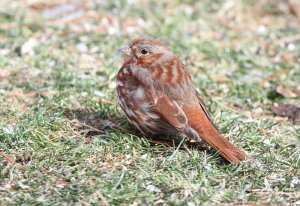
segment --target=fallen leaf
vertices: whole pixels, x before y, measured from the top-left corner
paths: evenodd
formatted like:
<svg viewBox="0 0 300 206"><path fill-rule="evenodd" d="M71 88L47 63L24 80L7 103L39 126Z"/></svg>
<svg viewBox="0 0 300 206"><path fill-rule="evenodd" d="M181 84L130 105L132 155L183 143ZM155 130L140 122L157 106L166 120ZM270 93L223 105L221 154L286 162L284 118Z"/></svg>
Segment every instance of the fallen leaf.
<svg viewBox="0 0 300 206"><path fill-rule="evenodd" d="M292 91L285 85L279 85L278 87L277 85L276 92L286 98L292 98L297 97L297 94Z"/></svg>
<svg viewBox="0 0 300 206"><path fill-rule="evenodd" d="M32 92L30 93L25 93L27 94L21 93L12 93L8 95L9 97L20 98L25 98L23 97L27 98L25 97L30 98L32 98L37 96L37 93L36 92Z"/></svg>
<svg viewBox="0 0 300 206"><path fill-rule="evenodd" d="M39 92L23 93L12 93L8 95L9 97L16 98L27 98L42 97L53 96L57 94L57 92L53 91L49 91L47 92Z"/></svg>
<svg viewBox="0 0 300 206"><path fill-rule="evenodd" d="M280 71L271 75L271 76L266 79L266 80L270 81L274 81L286 78L289 72L289 70L283 70L281 71Z"/></svg>
<svg viewBox="0 0 300 206"><path fill-rule="evenodd" d="M57 180L56 182L56 186L60 188L64 188L65 186L69 186L70 184L70 182L69 181L61 180Z"/></svg>
<svg viewBox="0 0 300 206"><path fill-rule="evenodd" d="M31 6L31 8L39 12L40 12L44 19L49 20L53 20L63 18L80 15L82 10L83 10L83 4L79 3L64 3L62 4L36 4Z"/></svg>
<svg viewBox="0 0 300 206"><path fill-rule="evenodd" d="M290 13L294 15L299 18L300 18L300 12L299 3L298 5L295 1L294 3L293 0L289 0L288 2Z"/></svg>
<svg viewBox="0 0 300 206"><path fill-rule="evenodd" d="M295 62L296 61L293 55L285 54L281 56L282 63L283 62Z"/></svg>
<svg viewBox="0 0 300 206"><path fill-rule="evenodd" d="M273 113L280 116L287 117L294 122L296 122L300 121L300 107L298 106L293 105L289 104L275 104L271 109Z"/></svg>
<svg viewBox="0 0 300 206"><path fill-rule="evenodd" d="M61 4L55 3L45 3L37 2L39 3L34 3L29 6L31 9L41 12L40 11L46 10L44 9L49 9L57 6Z"/></svg>
<svg viewBox="0 0 300 206"><path fill-rule="evenodd" d="M273 122L276 124L284 121L288 121L289 118L287 117L280 116L276 116L275 118L274 116Z"/></svg>
<svg viewBox="0 0 300 206"><path fill-rule="evenodd" d="M8 154L3 153L5 152L0 152L0 156L1 156L5 159L11 164L17 168L19 169L23 168L23 165L20 164L16 162L14 158Z"/></svg>

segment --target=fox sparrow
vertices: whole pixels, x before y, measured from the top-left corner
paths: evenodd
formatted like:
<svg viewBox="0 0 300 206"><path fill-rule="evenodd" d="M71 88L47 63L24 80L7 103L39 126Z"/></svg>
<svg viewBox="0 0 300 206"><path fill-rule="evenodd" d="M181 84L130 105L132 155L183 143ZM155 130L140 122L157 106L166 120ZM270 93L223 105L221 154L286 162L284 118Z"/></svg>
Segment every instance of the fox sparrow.
<svg viewBox="0 0 300 206"><path fill-rule="evenodd" d="M231 143L224 137L220 133L212 121L204 103L194 86L188 70L174 53L166 46L158 40L148 37L143 37L132 40L126 47L119 49L125 54L124 62L117 76L117 91L119 102L129 121L145 135L175 135L182 133L191 139L200 142L202 139L218 151L225 159L234 164L237 164L246 159L246 154Z"/></svg>

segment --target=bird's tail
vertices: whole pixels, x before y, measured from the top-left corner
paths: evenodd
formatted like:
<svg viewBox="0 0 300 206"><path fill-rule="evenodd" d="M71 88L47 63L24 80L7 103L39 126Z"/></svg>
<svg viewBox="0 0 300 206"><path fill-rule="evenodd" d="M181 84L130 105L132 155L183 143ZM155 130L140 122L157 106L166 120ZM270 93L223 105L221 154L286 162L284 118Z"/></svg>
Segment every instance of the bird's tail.
<svg viewBox="0 0 300 206"><path fill-rule="evenodd" d="M241 150L234 145L230 142L220 133L203 108L197 107L195 112L195 108L186 110L185 113L187 115L189 122L189 126L190 128L185 131L186 135L196 140L201 138L215 149L228 161L233 164L239 164L243 160L247 159L247 156L244 151Z"/></svg>
<svg viewBox="0 0 300 206"><path fill-rule="evenodd" d="M220 154L227 160L233 164L239 164L241 160L242 161L245 160L247 156L246 156L245 152L241 150L234 145L230 142L224 137L220 134L216 136L212 137L209 137L202 133L202 135L199 131L201 137L209 144L214 148L219 151Z"/></svg>

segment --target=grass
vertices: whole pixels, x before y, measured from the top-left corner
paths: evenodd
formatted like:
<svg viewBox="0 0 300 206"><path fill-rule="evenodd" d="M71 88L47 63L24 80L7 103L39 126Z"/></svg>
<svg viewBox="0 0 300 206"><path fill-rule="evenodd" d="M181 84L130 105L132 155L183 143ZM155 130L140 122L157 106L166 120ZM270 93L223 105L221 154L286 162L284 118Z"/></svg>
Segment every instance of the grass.
<svg viewBox="0 0 300 206"><path fill-rule="evenodd" d="M86 0L79 4L74 1L21 1L5 0L0 2L0 178L0 205L183 205L256 204L295 205L300 204L300 133L299 126L281 117L274 116L270 109L273 104L281 102L299 104L299 97L284 98L275 91L278 86L285 85L292 91L299 92L300 72L299 18L290 14L286 1L233 1L175 1L171 2L140 1L117 1L113 3ZM228 165L213 151L190 147L183 141L180 147L175 141L168 146L143 137L129 124L116 103L115 80L121 61L116 53L117 49L135 37L142 35L151 35L167 43L190 69L195 83L206 102L215 122L225 136L247 152L251 158L239 166ZM70 13L59 10L67 2L76 7ZM59 15L53 16L56 11Z"/></svg>

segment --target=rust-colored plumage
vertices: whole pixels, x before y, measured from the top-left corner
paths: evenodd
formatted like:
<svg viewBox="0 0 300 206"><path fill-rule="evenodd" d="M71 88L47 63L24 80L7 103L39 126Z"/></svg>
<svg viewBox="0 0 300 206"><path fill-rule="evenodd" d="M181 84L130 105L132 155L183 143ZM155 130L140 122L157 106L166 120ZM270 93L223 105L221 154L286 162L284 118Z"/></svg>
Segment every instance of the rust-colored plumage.
<svg viewBox="0 0 300 206"><path fill-rule="evenodd" d="M162 134L175 135L179 133L183 133L190 138L200 142L202 139L218 151L226 159L233 164L237 164L241 161L246 159L246 154L235 146L222 136L210 118L205 105L199 94L195 89L188 71L175 54L163 44L157 40L147 37L134 39L127 47L120 49L125 55L125 60L117 76L117 91L120 105L124 111L129 121L139 129L144 135Z"/></svg>

